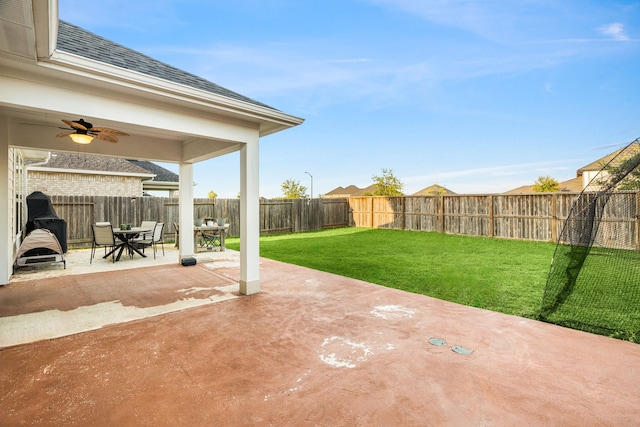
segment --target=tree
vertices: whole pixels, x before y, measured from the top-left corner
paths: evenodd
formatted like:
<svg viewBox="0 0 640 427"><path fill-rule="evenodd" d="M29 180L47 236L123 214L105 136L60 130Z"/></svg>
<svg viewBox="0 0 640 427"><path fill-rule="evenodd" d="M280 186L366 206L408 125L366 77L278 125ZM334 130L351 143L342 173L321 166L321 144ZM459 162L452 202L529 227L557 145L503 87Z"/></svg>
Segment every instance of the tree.
<svg viewBox="0 0 640 427"><path fill-rule="evenodd" d="M547 176L540 176L534 183L531 191L540 193L547 192L556 192L560 191L560 186L559 182L555 179L551 177Z"/></svg>
<svg viewBox="0 0 640 427"><path fill-rule="evenodd" d="M209 190L208 197L210 199L214 199L218 197L217 193L212 190L210 192Z"/></svg>
<svg viewBox="0 0 640 427"><path fill-rule="evenodd" d="M283 192L284 198L291 199L303 198L307 198L308 196L306 192L307 188L301 185L299 181L294 181L293 179L289 179L282 182L281 188Z"/></svg>
<svg viewBox="0 0 640 427"><path fill-rule="evenodd" d="M376 190L374 191L373 195L380 196L403 196L402 190L405 185L396 177L394 175L391 169L386 169L382 168L382 176L373 176L373 181L376 186Z"/></svg>

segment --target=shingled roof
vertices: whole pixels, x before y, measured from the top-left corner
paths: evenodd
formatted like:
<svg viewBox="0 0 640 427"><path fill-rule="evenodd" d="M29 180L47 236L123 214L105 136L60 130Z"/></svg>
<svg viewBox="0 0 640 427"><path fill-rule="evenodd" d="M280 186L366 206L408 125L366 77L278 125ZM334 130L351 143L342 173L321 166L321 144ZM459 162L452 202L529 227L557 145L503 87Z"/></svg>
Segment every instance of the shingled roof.
<svg viewBox="0 0 640 427"><path fill-rule="evenodd" d="M179 175L160 166L152 162L147 161L133 160L127 160L131 163L142 168L156 175L153 181L168 182L179 182Z"/></svg>
<svg viewBox="0 0 640 427"><path fill-rule="evenodd" d="M599 171L619 154L628 147L623 147L585 166L577 170L578 175L582 175L586 171ZM636 150L640 150L640 143L634 141L629 145Z"/></svg>
<svg viewBox="0 0 640 427"><path fill-rule="evenodd" d="M581 176L576 177L559 183L559 192L573 192L580 193L583 189L583 182ZM505 192L500 194L507 195L536 194L540 194L533 191L533 185L526 185Z"/></svg>
<svg viewBox="0 0 640 427"><path fill-rule="evenodd" d="M82 28L60 20L59 23L57 45L58 50L128 70L180 84L215 94L278 111L274 108L220 86L207 80L169 65L126 47L101 37Z"/></svg>
<svg viewBox="0 0 640 427"><path fill-rule="evenodd" d="M366 194L371 194L375 191L377 186L375 183L371 185L362 189L354 185L350 185L345 188L341 187L341 186L326 193L321 197L325 198L334 198L353 197L362 196Z"/></svg>
<svg viewBox="0 0 640 427"><path fill-rule="evenodd" d="M412 196L431 196L438 195L453 194L457 194L443 186L436 184L432 184L434 185L429 186L418 191L412 194Z"/></svg>
<svg viewBox="0 0 640 427"><path fill-rule="evenodd" d="M141 167L125 159L111 157L71 153L57 152L52 153L47 163L37 165L45 168L66 169L92 171L102 171L126 173L141 174L151 174L152 172Z"/></svg>
<svg viewBox="0 0 640 427"><path fill-rule="evenodd" d="M154 163L147 161L130 160L118 158L85 154L53 152L46 164L38 164L38 166L44 168L77 170L90 171L103 171L134 174L155 175L153 180L159 182L179 182L179 175L172 172Z"/></svg>

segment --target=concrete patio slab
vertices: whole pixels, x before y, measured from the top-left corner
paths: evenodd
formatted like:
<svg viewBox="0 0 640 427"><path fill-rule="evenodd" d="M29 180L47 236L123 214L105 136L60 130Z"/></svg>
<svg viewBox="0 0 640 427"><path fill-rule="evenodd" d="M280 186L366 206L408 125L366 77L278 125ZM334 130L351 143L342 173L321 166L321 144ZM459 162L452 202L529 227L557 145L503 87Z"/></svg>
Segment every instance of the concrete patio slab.
<svg viewBox="0 0 640 427"><path fill-rule="evenodd" d="M150 268L155 267L153 274L162 277L163 271L178 268L179 252L171 247L154 257L123 257L115 263L97 256L89 263L91 250L73 250L66 254L66 264L34 265L18 269L4 292L0 294L0 348L68 335L98 329L107 325L141 319L233 298L239 296L239 284L231 279L204 277L201 281L192 269L184 269L171 281L149 281ZM207 265L213 275L214 259L216 267L228 265L239 266L239 253L235 251L197 253L198 263ZM44 280L49 278L65 278L54 285ZM112 284L108 287L100 286L106 282ZM126 276L126 280L117 280L122 276Z"/></svg>
<svg viewBox="0 0 640 427"><path fill-rule="evenodd" d="M530 320L464 306L265 259L261 261L261 293L103 327L97 330L0 349L0 425L40 424L49 425L77 425L366 426L480 425L485 426L543 425L548 426L634 426L640 418L640 349L638 345ZM144 277L159 288L159 293L148 287L145 294L127 296L140 282L127 282L130 274L87 274L96 278L79 281L75 292L91 294L84 286L108 289L118 285L118 299L140 309L155 300L167 302L174 290L162 287L189 272L188 282L213 284L238 280L238 268L230 264L211 269L202 263L194 267L162 266L149 268ZM38 280L38 285L55 289L65 286L65 276ZM0 316L7 311L6 299L11 287L0 289ZM30 281L15 284L32 286Z"/></svg>

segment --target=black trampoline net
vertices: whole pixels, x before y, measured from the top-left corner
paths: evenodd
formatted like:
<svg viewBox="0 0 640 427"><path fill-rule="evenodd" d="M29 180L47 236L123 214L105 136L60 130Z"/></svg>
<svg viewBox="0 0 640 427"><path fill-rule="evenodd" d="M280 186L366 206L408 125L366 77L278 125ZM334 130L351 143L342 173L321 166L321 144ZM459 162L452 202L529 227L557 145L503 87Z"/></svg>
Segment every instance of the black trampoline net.
<svg viewBox="0 0 640 427"><path fill-rule="evenodd" d="M551 263L540 312L540 319L547 322L634 342L640 343L640 241L638 235L640 219L640 143L638 139L614 153L610 157L574 202L562 229Z"/></svg>

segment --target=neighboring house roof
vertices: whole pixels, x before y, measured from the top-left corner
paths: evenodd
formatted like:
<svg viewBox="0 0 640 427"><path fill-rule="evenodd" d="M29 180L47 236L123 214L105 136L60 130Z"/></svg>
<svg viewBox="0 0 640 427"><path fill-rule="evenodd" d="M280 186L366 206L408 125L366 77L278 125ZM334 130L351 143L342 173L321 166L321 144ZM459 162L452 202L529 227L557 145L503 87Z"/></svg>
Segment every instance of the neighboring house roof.
<svg viewBox="0 0 640 427"><path fill-rule="evenodd" d="M607 164L617 155L624 149L622 148L618 150L605 156L589 164L578 169L577 172L580 177L584 172L589 171L599 171Z"/></svg>
<svg viewBox="0 0 640 427"><path fill-rule="evenodd" d="M565 192L581 192L583 189L583 180L581 176L578 176L574 178L560 183L560 191Z"/></svg>
<svg viewBox="0 0 640 427"><path fill-rule="evenodd" d="M170 182L179 183L179 175L160 166L152 162L147 161L133 160L127 160L127 161L144 169L155 174L154 181L165 182Z"/></svg>
<svg viewBox="0 0 640 427"><path fill-rule="evenodd" d="M578 169L576 173L576 177L560 183L560 191L565 192L582 192L584 188L583 174L586 172L598 172L622 151L628 147L623 147L596 160ZM506 195L513 194L527 194L534 193L532 189L533 186L523 186L501 193ZM636 149L640 149L640 143L636 142L632 142L631 147Z"/></svg>
<svg viewBox="0 0 640 427"><path fill-rule="evenodd" d="M154 179L143 181L143 191L145 191L145 195L149 195L148 191L169 191L170 193L179 189L179 175L164 168L154 163L148 161L128 160L129 162L155 174Z"/></svg>
<svg viewBox="0 0 640 427"><path fill-rule="evenodd" d="M560 192L575 192L580 193L583 189L583 182L582 177L578 176L578 177L565 181L559 183ZM501 194L505 195L535 194L538 192L533 191L533 185L529 185L527 186L523 186L510 190Z"/></svg>
<svg viewBox="0 0 640 427"><path fill-rule="evenodd" d="M343 194L345 193L345 189L342 187L340 186L324 194L324 196L333 195L338 195Z"/></svg>
<svg viewBox="0 0 640 427"><path fill-rule="evenodd" d="M376 184L373 184L365 188L360 188L354 185L350 185L345 188L339 187L329 192L324 194L323 197L328 198L353 197L362 196L366 194L373 194L376 189Z"/></svg>
<svg viewBox="0 0 640 427"><path fill-rule="evenodd" d="M457 194L452 191L440 185L434 184L416 192L411 195L414 196L427 196L434 195L453 194Z"/></svg>
<svg viewBox="0 0 640 427"><path fill-rule="evenodd" d="M58 152L54 152L45 163L38 163L36 167L40 169L72 170L88 172L109 172L109 174L130 174L138 175L149 178L153 177L153 173L125 159L95 155Z"/></svg>
<svg viewBox="0 0 640 427"><path fill-rule="evenodd" d="M109 174L118 174L137 175L144 179L145 189L177 189L179 181L179 175L156 164L148 161L129 160L125 159L104 156L59 152L54 152L45 163L39 162L27 161L26 163L41 170L58 170L83 171L84 173L99 172L109 172ZM147 188L146 184L152 182L162 188Z"/></svg>
<svg viewBox="0 0 640 427"><path fill-rule="evenodd" d="M278 111L274 108L220 86L207 80L164 63L131 49L99 36L73 24L60 20L58 30L57 49L69 53L125 69L205 91L230 98Z"/></svg>
<svg viewBox="0 0 640 427"><path fill-rule="evenodd" d="M355 186L352 185L346 188L340 186L324 194L322 197L327 198L331 198L348 197L355 191L359 191L359 188Z"/></svg>
<svg viewBox="0 0 640 427"><path fill-rule="evenodd" d="M523 186L501 193L504 195L513 195L526 194L530 194L534 193L532 189L533 185L528 185L530 186Z"/></svg>
<svg viewBox="0 0 640 427"><path fill-rule="evenodd" d="M582 175L585 171L600 171L606 165L615 157L629 146L625 146L581 168L577 170L578 176ZM631 148L636 150L640 149L640 143L634 141L630 146Z"/></svg>

